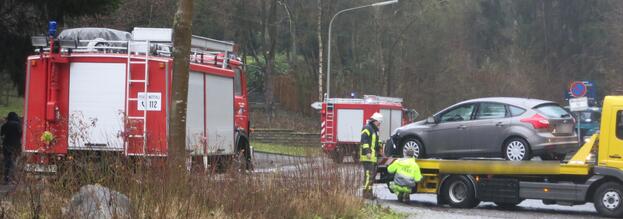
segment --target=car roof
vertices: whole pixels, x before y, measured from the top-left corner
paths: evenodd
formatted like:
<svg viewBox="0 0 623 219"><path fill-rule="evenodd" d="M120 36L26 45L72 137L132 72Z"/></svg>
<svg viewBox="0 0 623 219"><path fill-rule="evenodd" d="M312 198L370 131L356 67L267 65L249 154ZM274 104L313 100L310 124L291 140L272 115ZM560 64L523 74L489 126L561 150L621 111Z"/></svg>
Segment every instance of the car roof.
<svg viewBox="0 0 623 219"><path fill-rule="evenodd" d="M467 100L459 103L456 105L460 104L478 102L495 102L512 105L518 106L524 108L528 108L530 109L542 104L547 104L551 103L556 104L555 102L551 101L536 99L527 98L509 97L488 97L484 98L480 98Z"/></svg>

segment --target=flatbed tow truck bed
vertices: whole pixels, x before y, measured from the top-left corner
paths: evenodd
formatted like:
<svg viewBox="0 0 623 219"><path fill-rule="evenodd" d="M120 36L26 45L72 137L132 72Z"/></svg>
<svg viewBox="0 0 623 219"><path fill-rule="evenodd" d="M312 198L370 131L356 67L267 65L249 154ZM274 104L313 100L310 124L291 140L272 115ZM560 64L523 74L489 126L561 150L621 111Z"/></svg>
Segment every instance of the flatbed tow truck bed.
<svg viewBox="0 0 623 219"><path fill-rule="evenodd" d="M604 101L600 132L594 135L567 161L527 161L420 159L415 160L420 167L423 177L412 190L412 193L426 193L437 194L438 204L448 204L453 207L466 208L476 207L481 201L494 202L497 206L506 207L514 206L526 199L533 199L542 200L544 204L577 205L592 202L601 216L614 217L619 218L623 217L623 96L607 96ZM379 159L378 171L381 176L379 182L389 182L393 177L386 172L388 165L398 158L384 157Z"/></svg>

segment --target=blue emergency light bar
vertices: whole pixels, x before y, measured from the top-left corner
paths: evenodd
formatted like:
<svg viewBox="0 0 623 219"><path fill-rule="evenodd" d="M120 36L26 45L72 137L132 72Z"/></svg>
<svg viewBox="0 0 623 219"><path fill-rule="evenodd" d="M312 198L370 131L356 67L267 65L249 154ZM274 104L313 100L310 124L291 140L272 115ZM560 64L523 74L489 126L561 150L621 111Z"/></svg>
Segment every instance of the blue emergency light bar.
<svg viewBox="0 0 623 219"><path fill-rule="evenodd" d="M48 26L48 36L54 37L56 36L57 28L57 22L55 21L49 21Z"/></svg>

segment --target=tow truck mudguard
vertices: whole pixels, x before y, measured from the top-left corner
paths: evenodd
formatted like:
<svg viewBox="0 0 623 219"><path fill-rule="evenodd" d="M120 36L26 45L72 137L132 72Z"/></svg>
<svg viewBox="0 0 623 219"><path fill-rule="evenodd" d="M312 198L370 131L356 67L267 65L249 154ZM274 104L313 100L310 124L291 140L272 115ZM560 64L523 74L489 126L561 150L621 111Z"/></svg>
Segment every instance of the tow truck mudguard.
<svg viewBox="0 0 623 219"><path fill-rule="evenodd" d="M623 182L623 171L619 170L615 168L609 167L608 167L597 166L593 167L594 174L599 175L607 176L611 176L616 178Z"/></svg>

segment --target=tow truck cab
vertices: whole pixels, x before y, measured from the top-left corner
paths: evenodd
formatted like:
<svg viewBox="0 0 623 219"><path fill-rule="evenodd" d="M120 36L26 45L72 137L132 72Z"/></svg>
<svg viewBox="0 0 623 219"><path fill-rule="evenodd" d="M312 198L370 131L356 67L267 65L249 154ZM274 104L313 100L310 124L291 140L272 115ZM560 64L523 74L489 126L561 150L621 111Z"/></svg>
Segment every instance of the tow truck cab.
<svg viewBox="0 0 623 219"><path fill-rule="evenodd" d="M412 189L413 193L431 193L437 195L438 204L448 204L453 207L469 208L477 206L481 202L492 202L503 208L515 206L526 199L533 199L542 200L544 204L577 205L592 202L600 216L623 218L623 96L607 96L604 100L600 132L592 136L569 160L560 161L524 161L486 160L463 160L421 159L417 160L424 178ZM396 159L386 157L379 160L379 172L387 174L386 167ZM381 177L382 182L388 182L392 177Z"/></svg>

